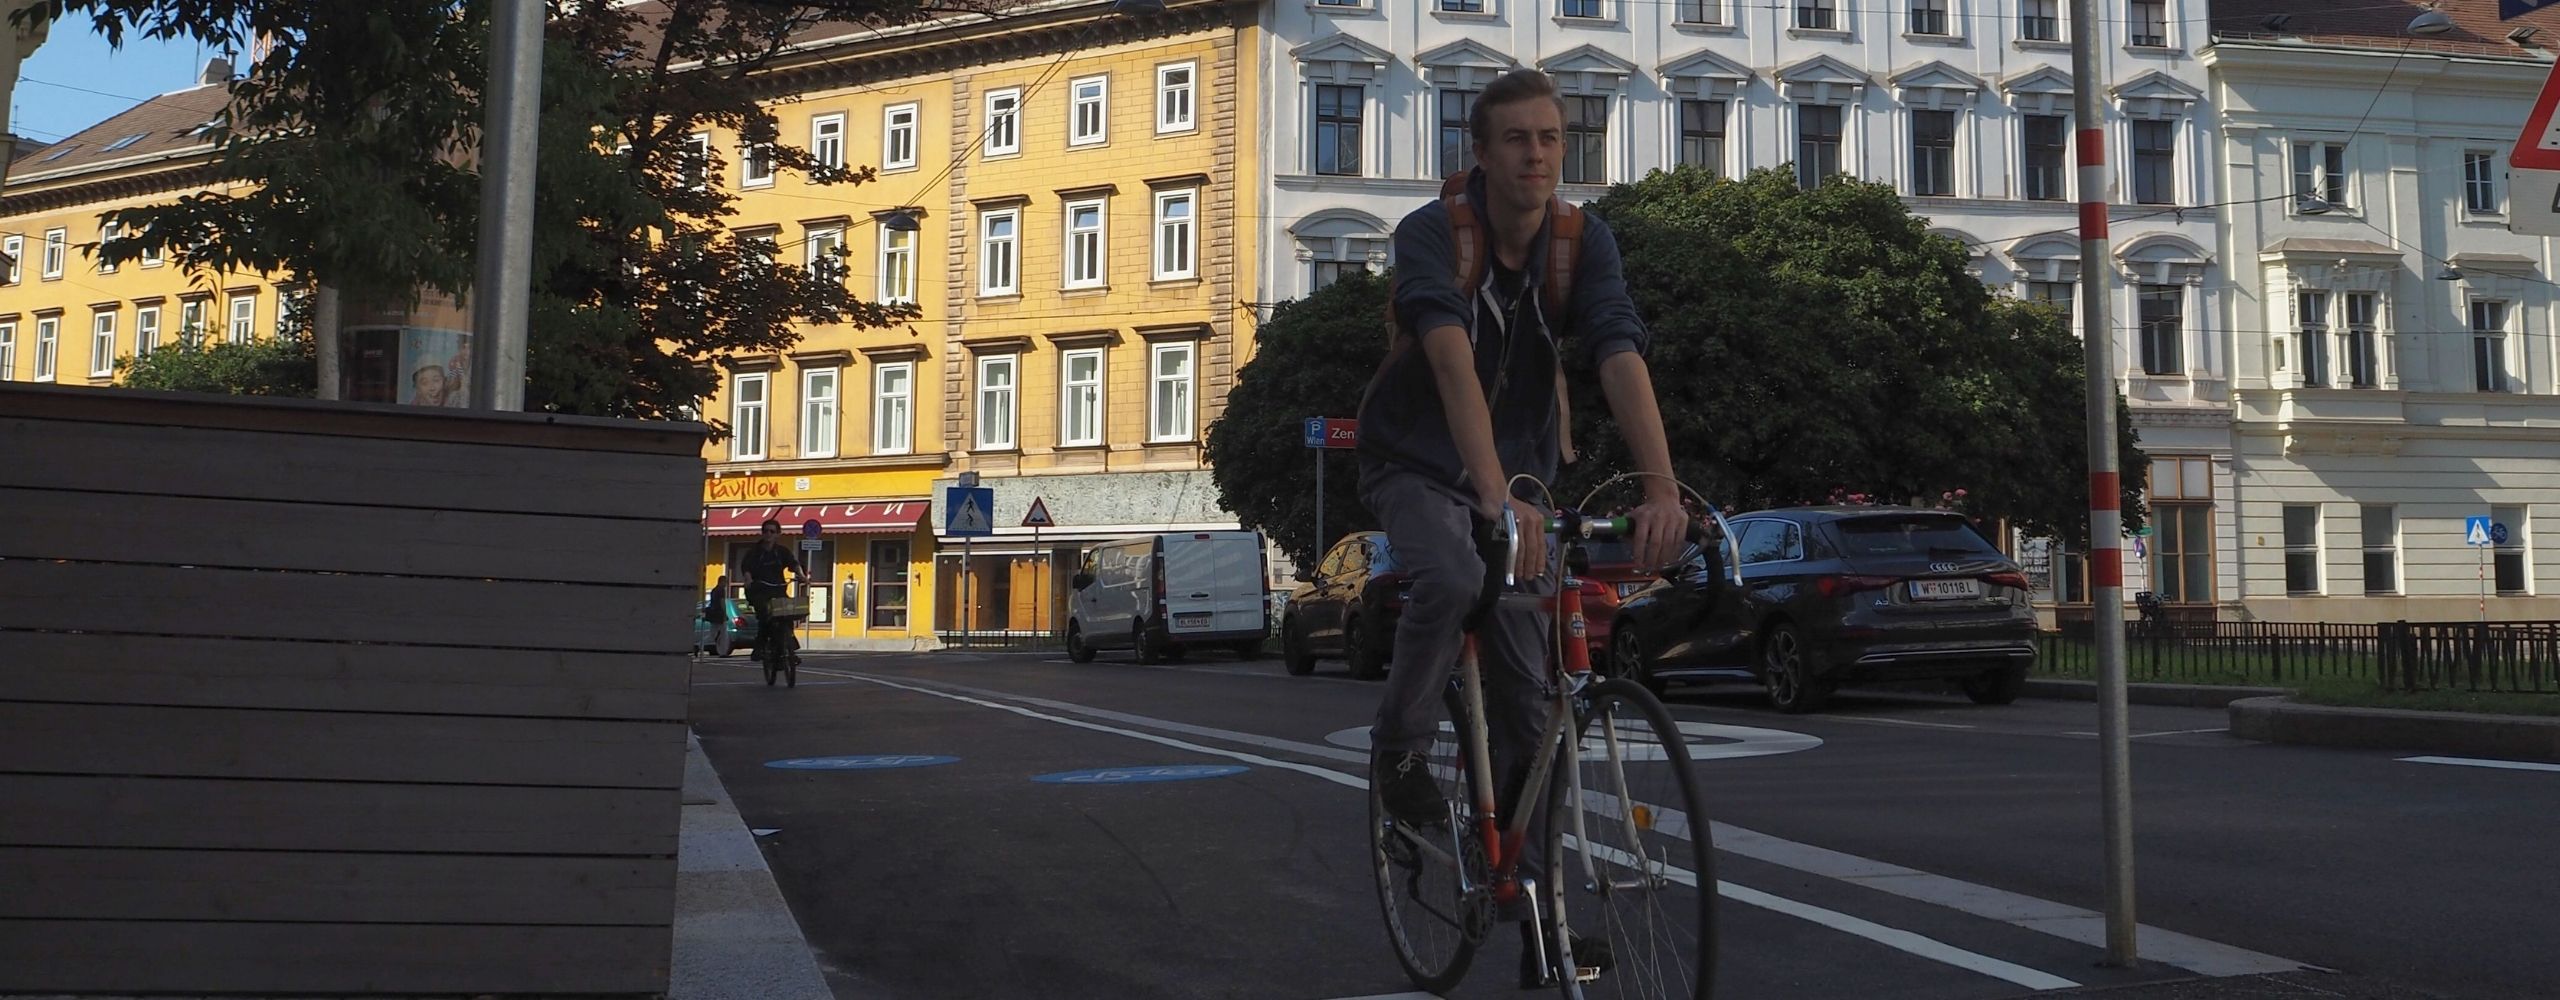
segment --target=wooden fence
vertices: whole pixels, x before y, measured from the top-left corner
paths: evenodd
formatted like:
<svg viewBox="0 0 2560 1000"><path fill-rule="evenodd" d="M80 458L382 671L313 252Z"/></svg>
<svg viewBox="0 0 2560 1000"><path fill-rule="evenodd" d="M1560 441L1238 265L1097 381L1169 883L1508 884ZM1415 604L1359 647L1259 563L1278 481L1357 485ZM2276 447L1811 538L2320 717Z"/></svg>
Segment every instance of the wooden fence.
<svg viewBox="0 0 2560 1000"><path fill-rule="evenodd" d="M0 994L662 994L667 985L685 735L688 626L697 591L701 426L16 385L0 386Z"/></svg>

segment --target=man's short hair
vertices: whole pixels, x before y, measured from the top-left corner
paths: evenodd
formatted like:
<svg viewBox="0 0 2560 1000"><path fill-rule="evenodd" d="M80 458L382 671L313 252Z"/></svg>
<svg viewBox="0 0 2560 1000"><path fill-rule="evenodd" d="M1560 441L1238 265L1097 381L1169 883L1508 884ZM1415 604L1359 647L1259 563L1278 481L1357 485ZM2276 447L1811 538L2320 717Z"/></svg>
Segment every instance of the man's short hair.
<svg viewBox="0 0 2560 1000"><path fill-rule="evenodd" d="M769 517L761 523L759 531L766 530L780 531L782 527L778 519Z"/></svg>
<svg viewBox="0 0 2560 1000"><path fill-rule="evenodd" d="M1476 142L1489 145L1495 138L1491 135L1491 110L1496 107L1544 97L1555 103L1560 119L1564 114L1564 101L1553 80L1542 71L1532 68L1522 68L1505 73L1485 88L1474 103L1470 116L1470 133Z"/></svg>

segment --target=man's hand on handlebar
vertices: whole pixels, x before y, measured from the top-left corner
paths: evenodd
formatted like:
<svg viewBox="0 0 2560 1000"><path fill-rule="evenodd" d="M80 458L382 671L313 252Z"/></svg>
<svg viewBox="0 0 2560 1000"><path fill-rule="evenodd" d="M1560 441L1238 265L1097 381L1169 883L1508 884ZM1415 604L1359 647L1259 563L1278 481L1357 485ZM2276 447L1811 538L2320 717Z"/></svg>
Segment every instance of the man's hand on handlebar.
<svg viewBox="0 0 2560 1000"><path fill-rule="evenodd" d="M1506 495L1491 497L1480 497L1478 505L1479 515L1496 525L1500 524L1502 511L1507 507L1516 517L1514 555L1512 573L1515 579L1524 580L1535 579L1544 573L1547 561L1546 515L1527 501Z"/></svg>
<svg viewBox="0 0 2560 1000"><path fill-rule="evenodd" d="M1648 571L1658 572L1671 565L1680 555L1686 543L1690 521L1674 494L1649 496L1647 500L1626 514L1631 529L1628 536L1636 564Z"/></svg>

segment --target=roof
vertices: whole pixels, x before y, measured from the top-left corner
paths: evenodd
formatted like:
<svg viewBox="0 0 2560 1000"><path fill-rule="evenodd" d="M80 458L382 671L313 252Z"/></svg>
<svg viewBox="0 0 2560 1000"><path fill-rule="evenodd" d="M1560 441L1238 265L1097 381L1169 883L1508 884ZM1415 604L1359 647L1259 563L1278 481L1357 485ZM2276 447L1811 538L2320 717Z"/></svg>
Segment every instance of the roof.
<svg viewBox="0 0 2560 1000"><path fill-rule="evenodd" d="M154 97L52 145L48 151L19 159L9 178L9 186L16 187L43 176L141 157L211 148L210 140L193 132L220 112L228 101L228 85L199 86Z"/></svg>
<svg viewBox="0 0 2560 1000"><path fill-rule="evenodd" d="M2550 6L2504 22L2499 19L2499 0L2438 0L2431 4L2407 0L2213 0L2210 22L2213 33L2222 41L2273 41L2293 38L2311 44L2398 50L2405 44L2411 52L2539 58L2543 49L2520 46L2506 39L2508 32L2525 25L2539 29L2538 46L2560 46L2560 5ZM2435 36L2411 35L2407 25L2431 5L2452 19L2453 29ZM2285 14L2282 24L2270 27L2270 19Z"/></svg>

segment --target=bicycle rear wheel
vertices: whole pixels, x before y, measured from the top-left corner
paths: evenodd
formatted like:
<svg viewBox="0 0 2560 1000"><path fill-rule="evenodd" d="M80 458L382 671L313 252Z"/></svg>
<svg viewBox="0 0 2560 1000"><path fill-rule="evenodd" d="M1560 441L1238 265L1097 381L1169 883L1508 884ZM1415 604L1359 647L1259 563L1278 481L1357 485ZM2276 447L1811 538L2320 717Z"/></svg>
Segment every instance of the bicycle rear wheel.
<svg viewBox="0 0 2560 1000"><path fill-rule="evenodd" d="M1488 866L1480 839L1466 822L1469 808L1454 809L1458 824L1417 828L1390 818L1380 790L1373 780L1369 794L1369 830L1379 898L1391 945L1412 982L1423 992L1444 993L1460 982L1492 921ZM1465 754L1452 719L1455 698L1444 699L1438 737L1427 751L1429 766L1445 801L1462 804L1471 800L1464 778Z"/></svg>
<svg viewBox="0 0 2560 1000"><path fill-rule="evenodd" d="M1564 995L1575 1000L1704 1000L1711 995L1716 961L1716 892L1709 817L1679 725L1656 697L1634 681L1614 679L1594 685L1579 719L1580 755L1558 817L1565 852L1551 868L1564 894L1568 921L1586 938L1605 935L1613 958L1610 970L1593 983L1563 983Z"/></svg>

